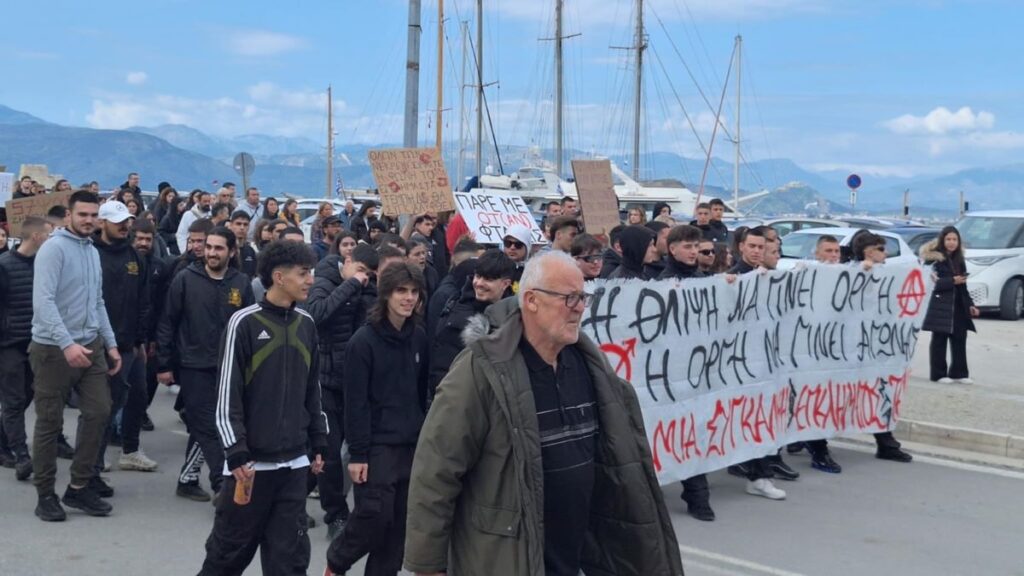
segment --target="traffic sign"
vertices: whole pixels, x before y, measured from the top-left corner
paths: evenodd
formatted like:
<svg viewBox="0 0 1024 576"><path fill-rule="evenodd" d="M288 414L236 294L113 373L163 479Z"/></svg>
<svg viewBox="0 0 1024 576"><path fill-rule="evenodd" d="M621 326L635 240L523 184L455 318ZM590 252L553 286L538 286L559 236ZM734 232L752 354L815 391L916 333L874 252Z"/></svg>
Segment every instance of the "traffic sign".
<svg viewBox="0 0 1024 576"><path fill-rule="evenodd" d="M253 157L248 153L242 152L235 155L233 162L233 167L241 176L252 174L255 168L255 162Z"/></svg>
<svg viewBox="0 0 1024 576"><path fill-rule="evenodd" d="M850 174L846 181L847 186L852 190L856 190L862 185L862 181L860 176L856 174Z"/></svg>

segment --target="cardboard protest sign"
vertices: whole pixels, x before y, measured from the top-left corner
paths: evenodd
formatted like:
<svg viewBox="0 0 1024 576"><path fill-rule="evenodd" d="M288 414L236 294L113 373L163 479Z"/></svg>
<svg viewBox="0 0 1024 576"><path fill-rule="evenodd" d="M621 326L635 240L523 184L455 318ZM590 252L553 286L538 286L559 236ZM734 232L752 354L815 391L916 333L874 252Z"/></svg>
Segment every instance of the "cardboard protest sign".
<svg viewBox="0 0 1024 576"><path fill-rule="evenodd" d="M390 216L396 216L402 214L418 214L424 212L441 212L453 210L452 189L443 160L437 150L432 148L389 149L370 151L368 155L382 201L384 213Z"/></svg>
<svg viewBox="0 0 1024 576"><path fill-rule="evenodd" d="M14 186L14 173L7 173L0 170L0 202L5 202L11 199L12 197Z"/></svg>
<svg viewBox="0 0 1024 576"><path fill-rule="evenodd" d="M25 218L29 216L46 217L48 210L55 205L68 205L68 200L74 192L61 192L34 196L8 201L6 207L9 229L11 237L20 237L21 225Z"/></svg>
<svg viewBox="0 0 1024 576"><path fill-rule="evenodd" d="M547 243L529 208L519 195L483 189L475 189L469 192L454 192L454 198L459 212L478 243L489 244L500 244L507 234L507 230L516 225L522 225L531 229L534 245Z"/></svg>
<svg viewBox="0 0 1024 576"><path fill-rule="evenodd" d="M827 438L838 434L883 432L895 428L908 382L909 369L933 286L930 271L916 265L877 266L869 272L855 266L809 264L794 271L745 274L730 285L723 277L674 281L597 281L586 286L596 297L583 318L580 330L598 344L619 376L631 383L638 396L658 478L663 485L768 454L791 442Z"/></svg>
<svg viewBox="0 0 1024 576"><path fill-rule="evenodd" d="M587 230L592 234L606 234L613 228L621 224L619 209L618 198L614 190L610 160L575 160L571 162L579 199L583 212Z"/></svg>

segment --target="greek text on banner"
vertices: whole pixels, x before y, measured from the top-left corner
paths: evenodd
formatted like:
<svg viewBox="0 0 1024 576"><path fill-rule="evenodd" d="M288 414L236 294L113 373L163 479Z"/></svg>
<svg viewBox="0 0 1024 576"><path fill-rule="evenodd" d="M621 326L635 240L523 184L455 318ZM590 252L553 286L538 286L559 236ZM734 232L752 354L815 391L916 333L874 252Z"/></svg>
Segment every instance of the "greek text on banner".
<svg viewBox="0 0 1024 576"><path fill-rule="evenodd" d="M876 433L895 428L910 366L932 287L931 273L925 268L907 265L877 266L868 272L857 266L806 264L787 272L754 271L729 283L725 277L650 282L600 280L587 285L595 297L581 322L581 330L601 346L616 374L631 383L638 396L659 480L664 484L769 454L789 443L849 433Z"/></svg>

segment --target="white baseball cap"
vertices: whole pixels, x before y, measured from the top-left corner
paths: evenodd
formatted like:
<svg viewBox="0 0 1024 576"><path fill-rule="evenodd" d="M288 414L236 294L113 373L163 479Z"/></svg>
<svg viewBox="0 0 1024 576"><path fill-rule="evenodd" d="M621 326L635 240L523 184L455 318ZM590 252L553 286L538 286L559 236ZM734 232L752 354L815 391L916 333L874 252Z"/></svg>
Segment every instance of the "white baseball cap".
<svg viewBox="0 0 1024 576"><path fill-rule="evenodd" d="M133 217L124 203L114 200L109 200L100 206L98 218L113 223L120 223Z"/></svg>

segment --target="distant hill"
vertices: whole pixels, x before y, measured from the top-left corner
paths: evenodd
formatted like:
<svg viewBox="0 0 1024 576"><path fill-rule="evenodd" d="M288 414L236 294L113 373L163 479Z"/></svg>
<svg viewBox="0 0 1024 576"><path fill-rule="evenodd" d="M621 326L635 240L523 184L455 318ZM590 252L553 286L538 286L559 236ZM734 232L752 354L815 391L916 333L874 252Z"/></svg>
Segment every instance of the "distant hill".
<svg viewBox="0 0 1024 576"><path fill-rule="evenodd" d="M229 160L240 152L248 152L256 157L280 155L309 154L323 154L324 146L306 138L284 137L255 134L243 135L233 138L222 138L211 136L189 126L177 124L170 124L153 127L130 127L129 131L144 133L161 138L180 148L224 160Z"/></svg>
<svg viewBox="0 0 1024 576"><path fill-rule="evenodd" d="M27 124L49 124L41 119L24 112L18 111L0 104L0 124L18 125Z"/></svg>

